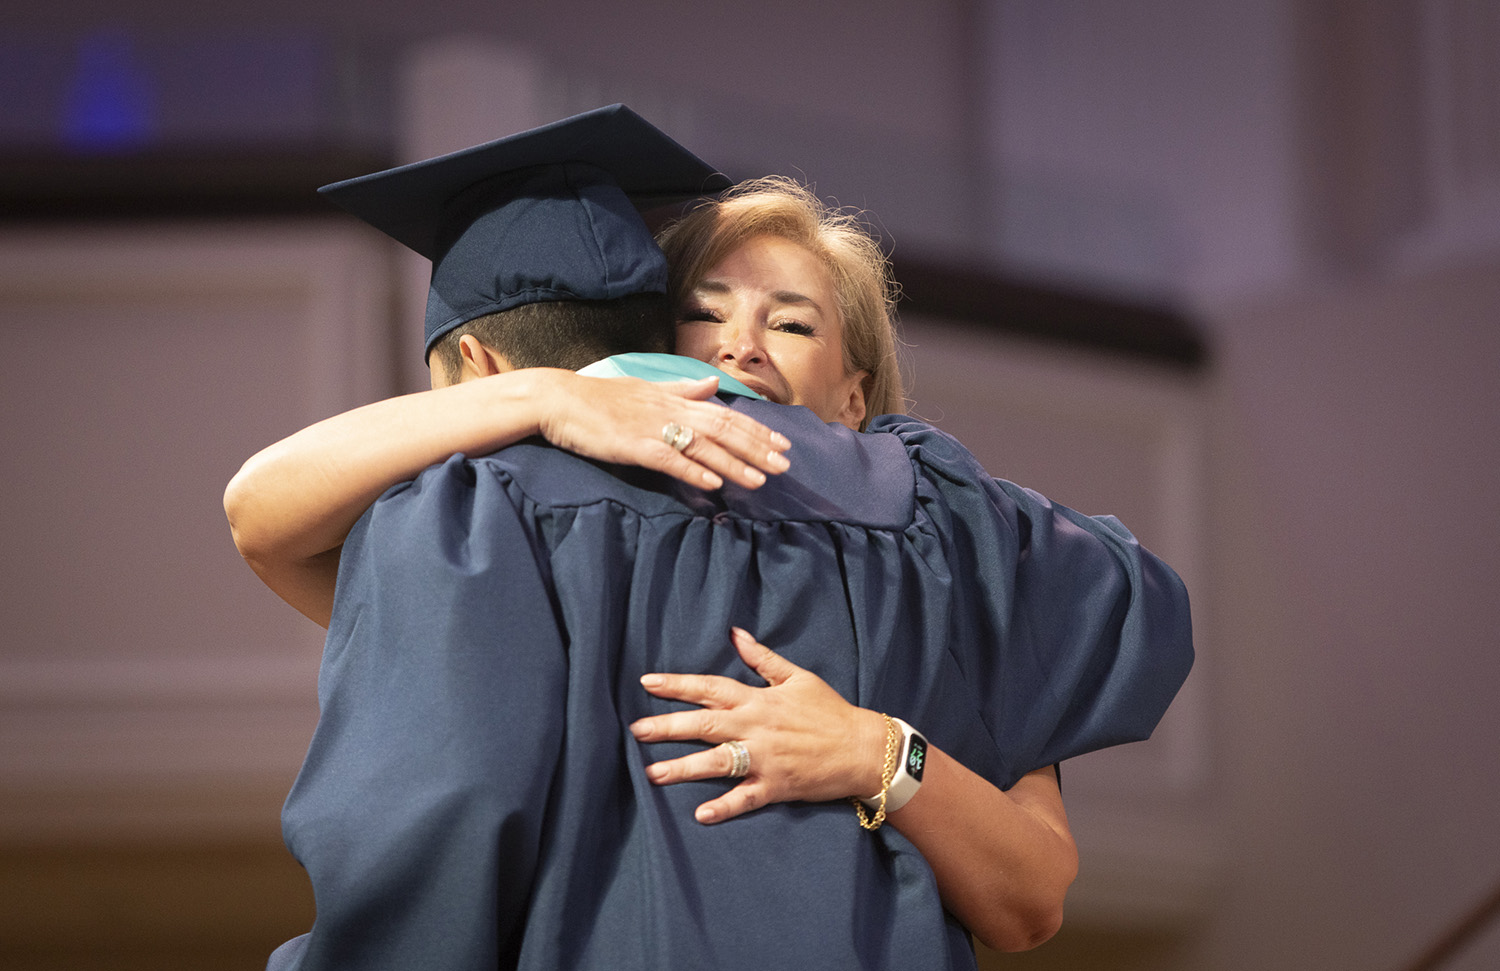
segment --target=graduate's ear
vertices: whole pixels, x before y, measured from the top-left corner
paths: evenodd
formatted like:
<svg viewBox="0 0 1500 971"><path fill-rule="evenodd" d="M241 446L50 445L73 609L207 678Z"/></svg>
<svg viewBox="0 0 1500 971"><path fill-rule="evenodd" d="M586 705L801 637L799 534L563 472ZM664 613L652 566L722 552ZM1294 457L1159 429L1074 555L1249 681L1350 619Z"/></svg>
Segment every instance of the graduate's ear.
<svg viewBox="0 0 1500 971"><path fill-rule="evenodd" d="M460 382L507 372L514 369L506 357L487 345L471 334L463 334L459 341L459 352L461 360L460 371L458 378Z"/></svg>

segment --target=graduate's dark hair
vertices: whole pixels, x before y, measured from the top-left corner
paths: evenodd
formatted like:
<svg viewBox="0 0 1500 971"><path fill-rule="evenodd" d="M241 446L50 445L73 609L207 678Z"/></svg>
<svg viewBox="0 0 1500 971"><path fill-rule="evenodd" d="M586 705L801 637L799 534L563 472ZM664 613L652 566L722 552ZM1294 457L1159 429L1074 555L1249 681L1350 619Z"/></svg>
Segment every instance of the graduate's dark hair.
<svg viewBox="0 0 1500 971"><path fill-rule="evenodd" d="M468 333L502 356L515 368L552 367L575 370L614 354L636 352L668 353L673 349L675 324L668 296L658 293L640 293L612 300L596 301L549 301L525 304L466 322L443 336L433 347L428 360L433 367L442 367L450 381L457 381L461 367L459 339Z"/></svg>

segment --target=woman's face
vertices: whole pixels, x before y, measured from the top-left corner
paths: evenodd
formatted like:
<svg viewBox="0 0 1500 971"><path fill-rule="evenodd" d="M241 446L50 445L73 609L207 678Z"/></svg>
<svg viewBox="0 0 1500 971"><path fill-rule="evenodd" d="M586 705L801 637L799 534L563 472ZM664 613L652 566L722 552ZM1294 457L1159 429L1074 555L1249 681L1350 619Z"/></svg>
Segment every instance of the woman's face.
<svg viewBox="0 0 1500 971"><path fill-rule="evenodd" d="M830 275L821 262L806 248L777 236L757 236L748 240L707 271L678 310L676 353L707 361L774 402L806 406L826 422L839 422L856 429L864 416L863 371L845 373L841 322Z"/></svg>

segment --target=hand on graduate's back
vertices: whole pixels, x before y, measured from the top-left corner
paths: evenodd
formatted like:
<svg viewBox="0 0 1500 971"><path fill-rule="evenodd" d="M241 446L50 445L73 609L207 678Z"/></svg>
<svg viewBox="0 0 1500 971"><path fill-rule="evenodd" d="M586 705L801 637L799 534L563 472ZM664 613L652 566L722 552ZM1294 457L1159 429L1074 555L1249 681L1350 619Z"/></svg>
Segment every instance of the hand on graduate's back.
<svg viewBox="0 0 1500 971"><path fill-rule="evenodd" d="M720 675L649 674L642 678L643 688L656 696L700 705L698 709L642 718L631 725L632 734L641 742L699 740L710 743L740 742L749 758L748 772L740 783L724 795L699 806L695 814L699 823L719 822L771 803L797 800L824 801L879 792L886 739L885 719L879 714L850 704L821 678L781 657L737 627L730 636L743 661L768 682L766 687L753 687ZM734 757L731 748L719 744L690 755L649 765L646 771L652 782L662 785L731 775Z"/></svg>
<svg viewBox="0 0 1500 971"><path fill-rule="evenodd" d="M641 682L652 695L701 705L697 709L641 718L630 727L641 743L700 740L717 745L692 754L646 766L648 778L660 785L731 775L735 754L724 742L739 742L749 759L748 774L726 794L698 806L695 815L701 823L717 823L771 803L796 800L826 801L855 795L869 797L879 792L887 737L883 715L849 704L823 680L774 653L737 628L731 637L744 662L768 681L767 687L753 687L729 678L709 675L647 674ZM1060 924L1065 893L1077 874L1077 856L1054 771L1049 765L1028 773L1005 792L929 743L920 792L887 818L917 849L932 868L945 908L986 945L1004 951L1025 950L1050 938Z"/></svg>
<svg viewBox="0 0 1500 971"><path fill-rule="evenodd" d="M541 420L541 433L550 443L577 454L607 462L639 466L660 471L698 488L717 489L727 480L749 489L764 484L766 474L779 474L790 466L784 453L790 443L782 435L712 399L717 387L714 378L657 383L629 377L594 377L558 372ZM668 442L667 426L677 425L679 448Z"/></svg>

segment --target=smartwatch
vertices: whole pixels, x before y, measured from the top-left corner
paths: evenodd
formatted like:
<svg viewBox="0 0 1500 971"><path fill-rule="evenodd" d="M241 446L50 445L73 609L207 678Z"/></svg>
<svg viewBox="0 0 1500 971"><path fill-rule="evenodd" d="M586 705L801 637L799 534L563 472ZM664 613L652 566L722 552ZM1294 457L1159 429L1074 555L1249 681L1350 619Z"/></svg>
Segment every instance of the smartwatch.
<svg viewBox="0 0 1500 971"><path fill-rule="evenodd" d="M893 721L901 732L902 737L898 747L896 768L891 782L886 792L885 812L889 813L900 809L914 796L921 784L927 753L928 743L924 736L903 720L892 717ZM860 798L869 809L879 809L879 795L873 798Z"/></svg>

